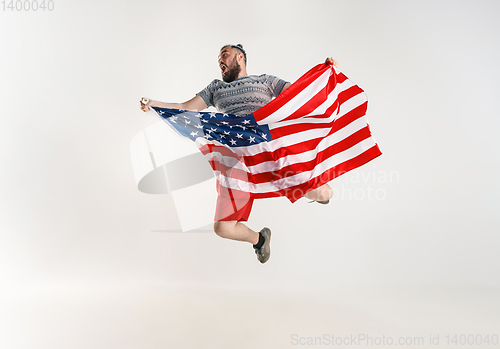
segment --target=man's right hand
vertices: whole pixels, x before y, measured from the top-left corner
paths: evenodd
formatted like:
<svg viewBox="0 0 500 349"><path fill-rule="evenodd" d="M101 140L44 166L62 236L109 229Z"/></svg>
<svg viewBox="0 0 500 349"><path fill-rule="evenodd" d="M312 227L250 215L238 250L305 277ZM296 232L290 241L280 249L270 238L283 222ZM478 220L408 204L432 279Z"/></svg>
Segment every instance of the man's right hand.
<svg viewBox="0 0 500 349"><path fill-rule="evenodd" d="M146 112L150 111L150 109L149 107L151 106L152 100L151 100L147 98L143 97L140 102L141 106L142 107L140 107L142 111Z"/></svg>

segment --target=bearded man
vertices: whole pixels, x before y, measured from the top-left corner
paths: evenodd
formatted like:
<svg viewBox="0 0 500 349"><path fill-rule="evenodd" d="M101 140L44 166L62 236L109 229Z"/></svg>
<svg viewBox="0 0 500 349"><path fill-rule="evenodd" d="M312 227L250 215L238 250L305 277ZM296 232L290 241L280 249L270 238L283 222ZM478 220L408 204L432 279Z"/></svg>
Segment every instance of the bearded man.
<svg viewBox="0 0 500 349"><path fill-rule="evenodd" d="M215 79L204 89L191 99L183 103L166 103L142 98L141 103L141 109L146 112L151 107L167 108L194 111L200 111L210 106L214 107L220 112L244 117L256 111L268 103L289 87L290 83L274 76L265 74L257 76L247 74L247 56L242 44L236 45L226 45L221 48L218 58L218 64L221 70L222 80ZM264 228L259 232L252 230L242 223L247 221L254 201L250 193L231 190L217 182L218 197L216 208L214 228L215 233L224 238L252 243L259 262L264 263L270 258L270 244L271 232L269 228ZM306 193L305 197L322 204L327 204L332 196L332 191L327 183L320 187ZM330 57L325 60L338 66L337 61Z"/></svg>

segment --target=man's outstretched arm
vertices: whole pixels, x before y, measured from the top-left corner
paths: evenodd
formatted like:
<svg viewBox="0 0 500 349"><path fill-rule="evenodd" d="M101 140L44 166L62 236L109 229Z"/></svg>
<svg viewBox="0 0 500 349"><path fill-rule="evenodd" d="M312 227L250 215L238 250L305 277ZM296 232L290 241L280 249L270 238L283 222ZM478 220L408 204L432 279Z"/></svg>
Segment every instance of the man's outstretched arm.
<svg viewBox="0 0 500 349"><path fill-rule="evenodd" d="M325 63L331 62L334 66L338 68L339 66L339 65L338 61L332 58L333 57L328 57L325 61ZM291 84L290 82L289 82L285 84L281 92L281 93L287 89Z"/></svg>
<svg viewBox="0 0 500 349"><path fill-rule="evenodd" d="M193 111L200 111L207 108L205 101L198 95L189 100L185 102L181 103L166 103L154 100L150 100L146 103L143 102L144 98L141 101L141 109L145 112L150 111L149 107L156 107L165 108L186 110Z"/></svg>

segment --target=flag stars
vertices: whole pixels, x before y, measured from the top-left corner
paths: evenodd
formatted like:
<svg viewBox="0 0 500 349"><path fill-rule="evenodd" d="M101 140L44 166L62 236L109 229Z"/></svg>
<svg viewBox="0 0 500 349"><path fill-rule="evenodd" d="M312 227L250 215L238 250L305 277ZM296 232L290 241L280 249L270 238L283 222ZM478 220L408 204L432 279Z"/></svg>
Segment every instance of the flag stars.
<svg viewBox="0 0 500 349"><path fill-rule="evenodd" d="M184 130L184 134L194 141L202 137L211 142L215 141L231 147L252 146L261 142L271 140L270 133L264 130L259 128L257 123L253 120L251 116L243 118L235 117L229 114L214 112L196 112L187 111L183 113L177 112L173 113L164 109L156 109L160 115L160 111L164 114L163 118L174 124L176 128L180 127Z"/></svg>

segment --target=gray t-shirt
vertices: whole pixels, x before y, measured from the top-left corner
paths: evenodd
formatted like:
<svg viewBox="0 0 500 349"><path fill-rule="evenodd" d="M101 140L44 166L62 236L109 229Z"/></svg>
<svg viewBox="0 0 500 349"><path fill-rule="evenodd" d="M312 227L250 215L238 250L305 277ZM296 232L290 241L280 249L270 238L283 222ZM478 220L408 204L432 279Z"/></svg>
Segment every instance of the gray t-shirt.
<svg viewBox="0 0 500 349"><path fill-rule="evenodd" d="M237 79L229 83L216 79L211 82L207 87L198 93L208 106L214 106L219 112L237 115L242 117L252 113L265 105L280 94L284 86L288 82L271 75L264 74L259 76L253 75L248 75Z"/></svg>

